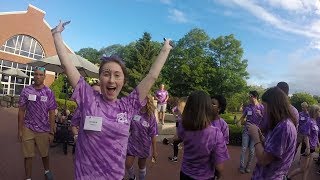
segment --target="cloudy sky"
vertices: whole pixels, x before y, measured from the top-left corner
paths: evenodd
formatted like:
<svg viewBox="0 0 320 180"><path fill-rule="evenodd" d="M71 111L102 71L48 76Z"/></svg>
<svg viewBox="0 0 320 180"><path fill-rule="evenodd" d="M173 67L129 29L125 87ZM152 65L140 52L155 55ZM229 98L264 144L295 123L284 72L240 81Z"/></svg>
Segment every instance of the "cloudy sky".
<svg viewBox="0 0 320 180"><path fill-rule="evenodd" d="M249 84L261 85L265 87L274 86L279 81L288 81L291 87L291 93L302 91L320 95L320 0L200 0L196 1L190 0L101 0L94 1L58 0L51 1L46 0L0 0L0 12L15 11L25 11L29 3L47 12L45 18L51 26L55 26L60 19L73 21L64 34L65 41L75 51L85 47L101 48L115 43L126 44L138 39L144 31L150 32L154 40L161 41L163 37L178 39L182 38L187 32L196 27L204 29L212 37L223 35L233 34L241 41L245 52L244 56L249 62L248 71L250 75Z"/></svg>

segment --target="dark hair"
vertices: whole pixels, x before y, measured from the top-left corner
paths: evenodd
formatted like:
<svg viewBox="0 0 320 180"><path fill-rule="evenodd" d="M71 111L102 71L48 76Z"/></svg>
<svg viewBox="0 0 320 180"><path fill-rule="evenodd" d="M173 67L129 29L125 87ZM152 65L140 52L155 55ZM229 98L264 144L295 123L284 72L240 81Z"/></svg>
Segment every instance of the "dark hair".
<svg viewBox="0 0 320 180"><path fill-rule="evenodd" d="M220 95L215 95L210 98L212 99L216 99L218 101L220 110L219 109L219 114L224 114L226 109L227 103L227 102L224 96Z"/></svg>
<svg viewBox="0 0 320 180"><path fill-rule="evenodd" d="M183 127L185 130L194 131L201 130L209 126L214 116L212 109L212 105L211 100L209 95L202 91L194 91L188 98L182 116L182 123Z"/></svg>
<svg viewBox="0 0 320 180"><path fill-rule="evenodd" d="M255 90L251 91L249 91L249 95L251 95L256 98L259 99L259 93Z"/></svg>
<svg viewBox="0 0 320 180"><path fill-rule="evenodd" d="M267 105L266 109L267 109L266 114L268 118L269 123L268 124L268 129L272 129L275 128L278 123L284 120L289 118L296 127L296 124L297 120L295 117L291 109L291 106L289 102L288 96L278 87L272 87L267 90L262 96L262 101L266 103Z"/></svg>
<svg viewBox="0 0 320 180"><path fill-rule="evenodd" d="M285 82L279 82L277 85L278 89L279 87L287 96L289 93L289 85Z"/></svg>
<svg viewBox="0 0 320 180"><path fill-rule="evenodd" d="M99 58L101 59L99 70L99 77L102 72L102 69L104 65L110 62L114 62L120 65L121 68L123 72L124 76L124 85L126 82L128 77L128 73L125 65L123 60L118 56L117 55L113 55L109 57L102 56L104 57Z"/></svg>

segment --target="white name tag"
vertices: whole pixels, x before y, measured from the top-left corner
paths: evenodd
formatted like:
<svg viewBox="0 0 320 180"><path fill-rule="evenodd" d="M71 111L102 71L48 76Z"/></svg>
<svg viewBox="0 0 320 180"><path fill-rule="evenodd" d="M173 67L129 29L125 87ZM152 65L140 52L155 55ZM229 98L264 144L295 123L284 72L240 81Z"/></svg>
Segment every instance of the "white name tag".
<svg viewBox="0 0 320 180"><path fill-rule="evenodd" d="M252 111L248 111L247 115L252 115Z"/></svg>
<svg viewBox="0 0 320 180"><path fill-rule="evenodd" d="M102 118L100 117L90 116L86 116L84 126L84 130L100 131L101 131L102 127Z"/></svg>
<svg viewBox="0 0 320 180"><path fill-rule="evenodd" d="M301 117L301 120L305 120L305 117Z"/></svg>
<svg viewBox="0 0 320 180"><path fill-rule="evenodd" d="M28 100L31 101L36 101L36 95L30 94L29 93Z"/></svg>
<svg viewBox="0 0 320 180"><path fill-rule="evenodd" d="M317 131L319 131L319 127L316 125L315 127L314 125L314 130Z"/></svg>
<svg viewBox="0 0 320 180"><path fill-rule="evenodd" d="M46 102L47 100L47 96L41 96L41 100L42 102Z"/></svg>

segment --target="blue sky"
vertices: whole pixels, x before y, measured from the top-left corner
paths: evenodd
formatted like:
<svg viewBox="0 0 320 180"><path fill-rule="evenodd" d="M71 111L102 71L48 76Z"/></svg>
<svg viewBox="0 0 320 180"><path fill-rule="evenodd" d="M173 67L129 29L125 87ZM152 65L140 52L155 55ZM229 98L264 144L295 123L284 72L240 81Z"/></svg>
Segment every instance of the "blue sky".
<svg viewBox="0 0 320 180"><path fill-rule="evenodd" d="M124 44L137 40L146 31L152 34L153 40L161 41L163 37L167 37L178 40L184 36L187 32L196 27L204 29L211 37L232 34L241 41L245 52L244 57L249 60L248 71L250 75L249 84L261 85L265 87L275 86L278 81L287 81L291 87L291 93L302 91L320 95L320 0L200 0L196 1L190 0L100 0L93 1L59 0L51 1L47 0L0 0L0 12L15 11L25 11L29 3L47 12L45 18L52 28L58 23L59 19L72 21L63 35L66 42L75 52L84 47L99 48L117 43Z"/></svg>

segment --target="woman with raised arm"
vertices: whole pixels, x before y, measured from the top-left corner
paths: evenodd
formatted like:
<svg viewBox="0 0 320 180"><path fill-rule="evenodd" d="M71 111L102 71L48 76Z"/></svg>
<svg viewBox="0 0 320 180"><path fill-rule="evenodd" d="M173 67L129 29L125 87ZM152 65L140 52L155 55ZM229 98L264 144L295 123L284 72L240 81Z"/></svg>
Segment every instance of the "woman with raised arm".
<svg viewBox="0 0 320 180"><path fill-rule="evenodd" d="M111 180L113 179L118 180L123 178L125 173L125 161L127 150L127 146L129 134L129 129L132 117L145 103L145 99L150 89L158 77L161 70L169 54L171 47L168 40L165 41L161 51L152 66L148 74L128 96L118 99L118 95L125 83L127 78L127 73L126 68L122 60L117 57L104 57L101 62L99 70L99 74L101 94L93 90L80 75L76 68L68 57L68 53L62 39L61 33L67 23L60 22L59 25L52 30L52 34L58 55L70 83L74 89L72 97L77 103L78 107L81 111L81 117L77 143L75 162L75 179L81 179L85 180L92 179L98 180L107 179Z"/></svg>

